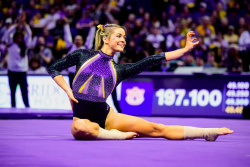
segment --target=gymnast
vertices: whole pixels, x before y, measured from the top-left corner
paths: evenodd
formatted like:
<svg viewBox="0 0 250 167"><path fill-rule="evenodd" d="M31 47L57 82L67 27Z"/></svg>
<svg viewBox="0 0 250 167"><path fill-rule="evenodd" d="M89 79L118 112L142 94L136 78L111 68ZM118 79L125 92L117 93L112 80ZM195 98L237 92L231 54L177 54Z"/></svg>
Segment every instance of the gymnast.
<svg viewBox="0 0 250 167"><path fill-rule="evenodd" d="M118 140L131 139L137 137L141 137L164 138L172 140L178 140L202 138L208 141L215 141L218 136L234 133L229 128L201 128L185 126L171 126L149 122L144 119L115 112L106 102L108 97L116 86L123 80L135 75L150 67L159 63L164 60L170 61L179 58L193 49L193 47L199 43L196 38L190 39L195 33L191 31L187 33L186 44L184 48L169 52L163 52L148 57L135 63L121 64L116 64L113 60L113 55L117 52L122 52L126 44L126 36L124 28L115 24L108 24L104 25L97 25L98 29L96 33L95 42L95 50L83 49L79 49L74 51L64 58L51 65L48 72L54 80L67 94L70 101L73 112L73 122L71 126L71 132L74 138L78 140L106 140L111 139ZM60 73L60 71L76 65L76 73L72 85L72 89L65 81Z"/></svg>

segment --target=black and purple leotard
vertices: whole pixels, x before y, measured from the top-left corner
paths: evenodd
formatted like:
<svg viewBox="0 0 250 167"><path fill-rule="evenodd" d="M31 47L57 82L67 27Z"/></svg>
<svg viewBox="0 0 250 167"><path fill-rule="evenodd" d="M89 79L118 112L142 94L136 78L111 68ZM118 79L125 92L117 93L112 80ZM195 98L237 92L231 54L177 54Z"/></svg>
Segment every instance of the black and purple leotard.
<svg viewBox="0 0 250 167"><path fill-rule="evenodd" d="M56 76L61 74L59 72L70 67L76 65L76 71L72 86L73 93L75 98L78 99L79 103L74 103L74 116L83 119L88 119L93 122L99 123L100 127L104 127L106 118L109 111L109 107L106 103L107 98L111 94L113 90L121 81L126 79L137 74L150 67L159 63L166 58L164 53L160 53L146 58L140 61L135 63L121 64L116 64L113 60L113 56L108 55L100 51L91 50L85 49L78 49L71 53L66 57L58 61L49 67L48 72L53 78Z"/></svg>

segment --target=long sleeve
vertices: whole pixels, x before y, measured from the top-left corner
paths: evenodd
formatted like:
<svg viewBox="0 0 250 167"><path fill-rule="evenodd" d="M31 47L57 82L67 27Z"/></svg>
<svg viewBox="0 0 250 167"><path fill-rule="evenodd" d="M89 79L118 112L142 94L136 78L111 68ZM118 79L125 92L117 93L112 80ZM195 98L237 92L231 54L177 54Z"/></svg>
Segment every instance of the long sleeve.
<svg viewBox="0 0 250 167"><path fill-rule="evenodd" d="M24 37L24 41L25 41L27 46L30 47L31 47L32 43L32 32L29 26L30 25L25 25L25 29L26 33Z"/></svg>
<svg viewBox="0 0 250 167"><path fill-rule="evenodd" d="M86 39L85 46L87 49L91 49L93 47L93 43L95 36L96 29L94 25L93 27L90 28L89 31L88 35Z"/></svg>
<svg viewBox="0 0 250 167"><path fill-rule="evenodd" d="M72 46L72 37L69 25L67 24L65 25L64 26L64 39L66 43L66 48L68 48Z"/></svg>
<svg viewBox="0 0 250 167"><path fill-rule="evenodd" d="M117 71L118 75L118 81L117 83L121 82L121 81L138 74L146 69L150 67L158 64L164 60L166 60L164 51L162 52L152 56L150 56L139 61L135 63L122 64L118 65Z"/></svg>
<svg viewBox="0 0 250 167"><path fill-rule="evenodd" d="M239 46L239 50L241 51L246 50L249 46L250 48L250 32L246 31L244 31L241 35L238 42Z"/></svg>
<svg viewBox="0 0 250 167"><path fill-rule="evenodd" d="M59 75L61 71L70 67L78 64L79 62L80 57L83 53L82 54L82 50L77 50L71 53L67 56L66 57L59 60L50 66L48 70L49 76L50 74L52 78L53 78Z"/></svg>
<svg viewBox="0 0 250 167"><path fill-rule="evenodd" d="M12 40L13 35L16 30L16 25L12 25L7 31L7 37L5 43L6 41L7 45L11 45L13 42L13 38Z"/></svg>

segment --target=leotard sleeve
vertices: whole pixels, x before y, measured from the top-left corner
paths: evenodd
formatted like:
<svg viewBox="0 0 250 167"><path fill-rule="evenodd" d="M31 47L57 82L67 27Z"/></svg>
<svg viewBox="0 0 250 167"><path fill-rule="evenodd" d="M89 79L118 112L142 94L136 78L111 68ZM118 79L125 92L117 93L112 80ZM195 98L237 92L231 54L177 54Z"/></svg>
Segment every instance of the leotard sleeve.
<svg viewBox="0 0 250 167"><path fill-rule="evenodd" d="M79 49L81 50L76 50L68 55L64 58L61 59L54 63L48 68L48 72L51 77L53 78L59 75L61 75L60 73L61 71L70 67L76 65L80 62L80 57L84 56L84 54L85 50Z"/></svg>
<svg viewBox="0 0 250 167"><path fill-rule="evenodd" d="M131 63L123 64L118 65L118 71L117 69L118 75L118 83L128 78L138 74L146 69L150 67L158 64L164 60L166 60L164 52L154 55L150 56L139 61L135 63Z"/></svg>

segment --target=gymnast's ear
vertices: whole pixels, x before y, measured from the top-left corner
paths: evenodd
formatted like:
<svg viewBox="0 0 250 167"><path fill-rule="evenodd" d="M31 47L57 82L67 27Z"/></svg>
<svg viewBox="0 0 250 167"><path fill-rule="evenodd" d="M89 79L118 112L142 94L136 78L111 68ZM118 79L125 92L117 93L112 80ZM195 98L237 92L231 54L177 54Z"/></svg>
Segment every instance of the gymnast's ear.
<svg viewBox="0 0 250 167"><path fill-rule="evenodd" d="M109 41L108 37L105 36L101 39L103 39L104 44L107 44Z"/></svg>

